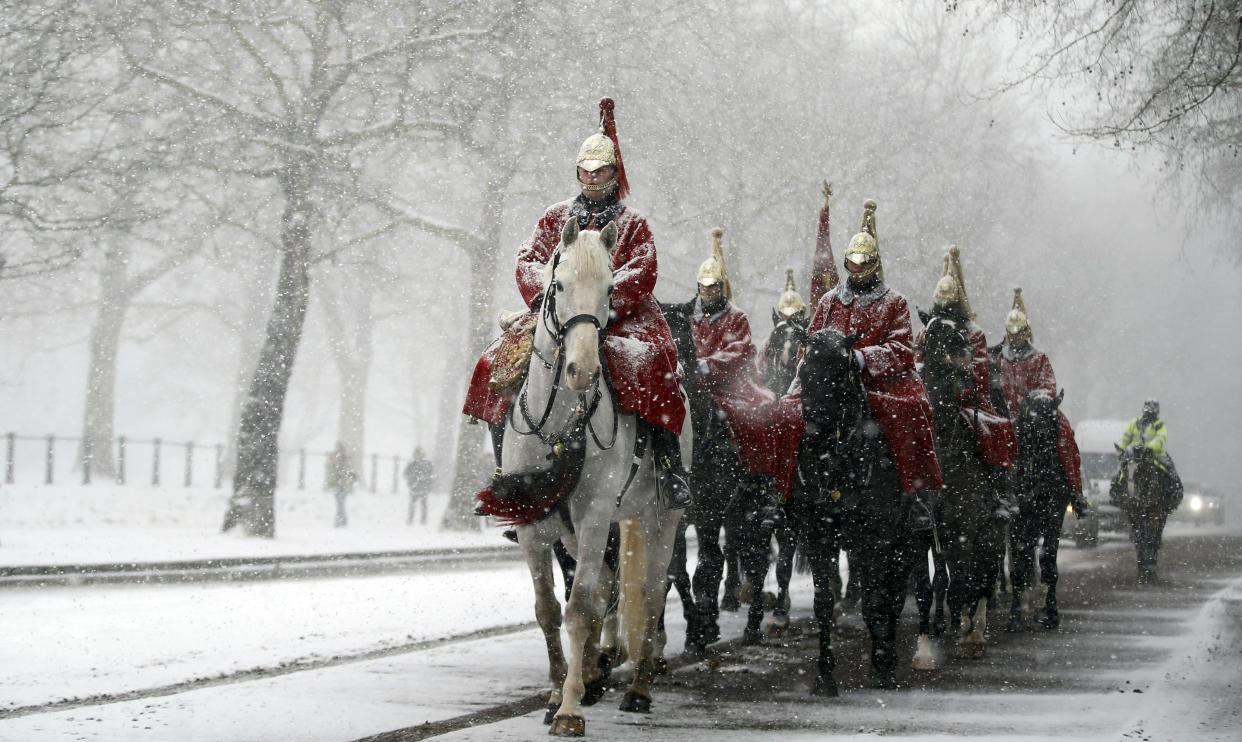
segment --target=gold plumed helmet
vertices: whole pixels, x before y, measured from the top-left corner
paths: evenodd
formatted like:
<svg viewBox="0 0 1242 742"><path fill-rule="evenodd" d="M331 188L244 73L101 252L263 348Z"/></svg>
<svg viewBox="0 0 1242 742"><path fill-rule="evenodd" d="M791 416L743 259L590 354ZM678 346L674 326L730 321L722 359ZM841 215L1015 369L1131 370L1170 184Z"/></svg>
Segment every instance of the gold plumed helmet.
<svg viewBox="0 0 1242 742"><path fill-rule="evenodd" d="M808 307L797 291L794 278L794 272L793 268L787 268L785 289L780 298L777 307L778 314L787 319L793 317L806 314Z"/></svg>
<svg viewBox="0 0 1242 742"><path fill-rule="evenodd" d="M861 225L858 232L851 240L844 254L845 263L869 264L868 268L862 272L849 274L855 278L866 278L877 274L882 281L884 279L875 221L876 201L869 199L864 202L864 210Z"/></svg>
<svg viewBox="0 0 1242 742"><path fill-rule="evenodd" d="M722 242L723 230L719 228L714 228L711 233L713 238L712 255L701 263L697 277L697 283L704 285L712 285L716 283L722 284L722 295L728 300L732 301L732 294L722 249Z"/></svg>
<svg viewBox="0 0 1242 742"><path fill-rule="evenodd" d="M576 161L576 167L592 172L609 165L616 166L615 148L611 140L605 134L601 126L597 132L586 139L581 146Z"/></svg>
<svg viewBox="0 0 1242 742"><path fill-rule="evenodd" d="M957 306L965 317L973 319L975 315L972 310L966 293L965 284L960 259L960 251L957 245L952 245L944 256L942 276L937 284L933 298L934 307L941 308Z"/></svg>
<svg viewBox="0 0 1242 742"><path fill-rule="evenodd" d="M1015 287L1012 307L1006 318L1005 328L1007 336L1025 336L1028 342L1032 340L1032 333L1020 287Z"/></svg>
<svg viewBox="0 0 1242 742"><path fill-rule="evenodd" d="M615 176L606 183L600 184L584 184L579 180L579 186L585 190L598 191L605 190L610 191L615 187L617 191L617 197L623 199L628 194L629 188L624 166L618 143L614 113L615 103L611 98L604 97L600 102L600 125L598 131L590 136L582 143L576 160L575 177L579 168L589 172L593 172L608 165L616 168Z"/></svg>

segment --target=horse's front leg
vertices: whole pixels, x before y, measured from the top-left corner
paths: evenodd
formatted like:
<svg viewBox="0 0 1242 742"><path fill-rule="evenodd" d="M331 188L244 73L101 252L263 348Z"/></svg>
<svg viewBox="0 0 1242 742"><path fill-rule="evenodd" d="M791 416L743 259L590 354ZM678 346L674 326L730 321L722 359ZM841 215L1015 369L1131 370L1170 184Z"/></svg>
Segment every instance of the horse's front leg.
<svg viewBox="0 0 1242 742"><path fill-rule="evenodd" d="M1057 629L1059 625L1059 610L1056 591L1059 577L1057 563L1063 508L1055 508L1045 524L1043 550L1040 556L1041 577L1046 587L1045 614L1042 624L1045 629Z"/></svg>
<svg viewBox="0 0 1242 742"><path fill-rule="evenodd" d="M556 596L550 546L537 531L537 525L519 527L518 535L532 579L535 595L535 615L544 637L549 664L549 679L551 684L544 724L551 724L553 715L562 702L562 687L566 678L567 666L561 642L560 632L562 617L560 604Z"/></svg>
<svg viewBox="0 0 1242 742"><path fill-rule="evenodd" d="M602 522L577 527L577 570L565 613L565 624L569 638L567 671L562 692L562 702L554 716L550 733L559 736L581 736L585 734L585 721L582 710L582 701L586 691L585 673L587 667L592 667L591 678L598 674L598 646L594 648L593 657L586 657L592 636L599 636L601 618L597 606L599 586L605 550L608 538L608 521L602 518Z"/></svg>

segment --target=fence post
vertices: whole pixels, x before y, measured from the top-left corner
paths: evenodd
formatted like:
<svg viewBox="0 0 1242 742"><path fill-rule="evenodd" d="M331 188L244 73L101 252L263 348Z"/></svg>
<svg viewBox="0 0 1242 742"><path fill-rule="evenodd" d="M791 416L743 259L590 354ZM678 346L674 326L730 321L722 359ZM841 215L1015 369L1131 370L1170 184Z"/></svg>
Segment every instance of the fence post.
<svg viewBox="0 0 1242 742"><path fill-rule="evenodd" d="M82 473L83 475L82 484L87 485L91 483L91 463L93 456L93 446L90 434L83 436L82 443Z"/></svg>
<svg viewBox="0 0 1242 742"><path fill-rule="evenodd" d="M124 485L126 480L126 458L127 440L125 436L119 436L118 441L118 459L116 477L116 483L119 485Z"/></svg>
<svg viewBox="0 0 1242 742"><path fill-rule="evenodd" d="M399 463L399 455L393 455L392 494L396 494L398 491Z"/></svg>
<svg viewBox="0 0 1242 742"><path fill-rule="evenodd" d="M14 484L15 464L15 443L16 435L13 431L6 434L6 455L5 484Z"/></svg>
<svg viewBox="0 0 1242 742"><path fill-rule="evenodd" d="M47 439L45 483L50 486L54 481L54 435L48 434Z"/></svg>
<svg viewBox="0 0 1242 742"><path fill-rule="evenodd" d="M185 445L185 477L184 481L187 488L192 487L193 458L194 444L192 441L187 441Z"/></svg>
<svg viewBox="0 0 1242 742"><path fill-rule="evenodd" d="M298 462L298 490L305 490L306 470L306 452L305 448L300 448L298 453L299 457Z"/></svg>
<svg viewBox="0 0 1242 742"><path fill-rule="evenodd" d="M216 444L215 449L215 464L214 489L220 489L222 485L224 449L223 444Z"/></svg>
<svg viewBox="0 0 1242 742"><path fill-rule="evenodd" d="M152 486L159 486L160 482L160 466L161 444L161 439L157 437L153 439L153 458L152 481Z"/></svg>
<svg viewBox="0 0 1242 742"><path fill-rule="evenodd" d="M377 492L378 470L378 454L372 453L372 460L370 484L370 491L373 493Z"/></svg>

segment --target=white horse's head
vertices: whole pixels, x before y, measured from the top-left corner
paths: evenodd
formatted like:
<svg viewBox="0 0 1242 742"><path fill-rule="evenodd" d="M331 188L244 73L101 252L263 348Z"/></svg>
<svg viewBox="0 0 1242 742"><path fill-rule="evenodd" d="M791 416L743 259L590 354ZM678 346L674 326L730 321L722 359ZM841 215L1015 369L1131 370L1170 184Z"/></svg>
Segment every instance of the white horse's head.
<svg viewBox="0 0 1242 742"><path fill-rule="evenodd" d="M561 244L545 268L545 278L555 331L559 333L564 357L564 378L569 390L580 392L588 389L601 367L602 359L599 352L602 332L608 324L612 283L611 251L617 241L618 233L615 223L610 223L601 231L579 231L576 219L570 217L563 230Z"/></svg>

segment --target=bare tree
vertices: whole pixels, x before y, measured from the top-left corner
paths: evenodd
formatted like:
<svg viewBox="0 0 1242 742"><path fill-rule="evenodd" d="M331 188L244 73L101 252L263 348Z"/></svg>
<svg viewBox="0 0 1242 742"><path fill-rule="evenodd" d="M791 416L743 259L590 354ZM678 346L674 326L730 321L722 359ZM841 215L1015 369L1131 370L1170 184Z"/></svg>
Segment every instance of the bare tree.
<svg viewBox="0 0 1242 742"><path fill-rule="evenodd" d="M1203 208L1232 217L1236 227L1242 199L1242 47L1242 0L1118 0L1106 3L1076 0L1031 3L1018 0L980 0L947 4L963 13L978 12L976 28L992 23L996 13L1012 21L1021 37L1017 55L1022 70L1005 84L1006 89L1033 83L1049 94L1049 117L1070 135L1137 149L1150 149L1162 153L1174 178L1186 172L1192 177L1188 195ZM1242 260L1235 238L1226 248L1233 258Z"/></svg>
<svg viewBox="0 0 1242 742"><path fill-rule="evenodd" d="M315 2L292 0L258 7L206 0L202 2L117 3L105 24L126 67L147 82L160 96L171 96L196 115L199 125L192 140L196 164L216 172L230 172L271 183L284 201L279 221L280 266L274 306L240 422L232 497L223 527L241 526L248 535L274 537L278 439L290 376L299 347L310 294L310 267L315 258L315 234L322 224L325 203L350 196L357 173L355 157L379 140L445 136L444 124L435 106L417 95L422 78L438 65L446 67L492 32L468 7L452 5L439 9L361 1Z"/></svg>

